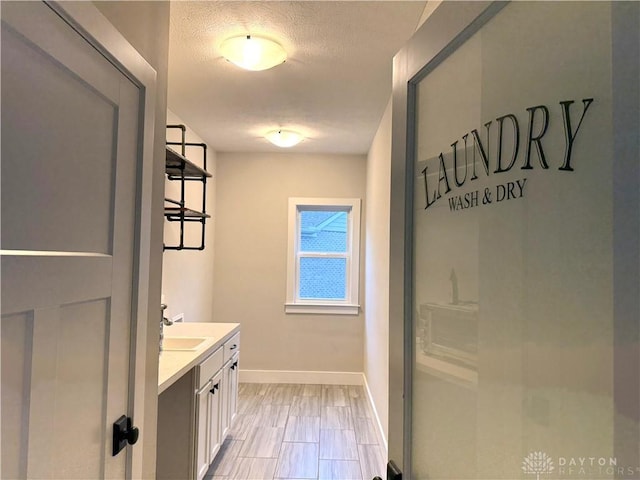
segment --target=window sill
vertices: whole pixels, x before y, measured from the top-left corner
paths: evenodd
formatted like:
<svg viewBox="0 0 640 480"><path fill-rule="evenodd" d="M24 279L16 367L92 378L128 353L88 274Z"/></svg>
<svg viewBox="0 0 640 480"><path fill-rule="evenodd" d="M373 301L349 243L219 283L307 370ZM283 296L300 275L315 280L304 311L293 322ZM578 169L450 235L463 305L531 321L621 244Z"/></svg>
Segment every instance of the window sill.
<svg viewBox="0 0 640 480"><path fill-rule="evenodd" d="M285 306L285 313L290 314L319 314L342 315L359 315L360 305L356 304L301 304L287 303Z"/></svg>

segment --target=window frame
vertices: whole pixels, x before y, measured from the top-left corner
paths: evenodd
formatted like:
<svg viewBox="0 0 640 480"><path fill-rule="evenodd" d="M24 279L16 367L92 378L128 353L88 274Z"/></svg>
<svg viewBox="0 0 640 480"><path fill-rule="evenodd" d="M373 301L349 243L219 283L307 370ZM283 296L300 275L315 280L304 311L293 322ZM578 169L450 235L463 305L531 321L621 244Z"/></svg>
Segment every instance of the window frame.
<svg viewBox="0 0 640 480"><path fill-rule="evenodd" d="M323 314L358 315L360 309L359 298L360 263L361 199L357 198L313 198L291 197L288 202L288 238L287 261L287 284L285 308L285 313ZM299 213L303 210L329 210L333 211L340 210L347 212L347 253L328 252L324 254L320 252L299 252L298 246L301 225ZM346 294L344 300L326 299L328 300L299 298L299 265L301 257L332 258L346 258L347 262L345 285Z"/></svg>

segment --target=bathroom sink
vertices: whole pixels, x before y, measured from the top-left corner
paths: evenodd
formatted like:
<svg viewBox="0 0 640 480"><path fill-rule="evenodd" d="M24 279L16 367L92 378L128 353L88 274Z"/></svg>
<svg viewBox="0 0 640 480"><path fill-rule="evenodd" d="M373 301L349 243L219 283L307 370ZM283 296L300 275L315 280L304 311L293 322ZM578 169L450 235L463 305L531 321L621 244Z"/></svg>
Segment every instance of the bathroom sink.
<svg viewBox="0 0 640 480"><path fill-rule="evenodd" d="M165 337L163 340L163 350L172 351L194 351L198 349L208 338L196 337Z"/></svg>

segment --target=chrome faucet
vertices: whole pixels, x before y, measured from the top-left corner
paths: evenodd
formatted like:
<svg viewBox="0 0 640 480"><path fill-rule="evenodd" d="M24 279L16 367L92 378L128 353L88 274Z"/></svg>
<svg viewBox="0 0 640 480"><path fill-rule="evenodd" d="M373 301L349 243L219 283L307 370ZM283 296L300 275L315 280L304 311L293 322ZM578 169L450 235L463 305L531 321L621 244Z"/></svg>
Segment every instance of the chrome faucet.
<svg viewBox="0 0 640 480"><path fill-rule="evenodd" d="M161 352L163 351L163 347L164 331L163 333L164 326L170 326L174 323L164 315L164 311L168 308L166 304L161 304L161 318L160 322L159 345L159 351Z"/></svg>

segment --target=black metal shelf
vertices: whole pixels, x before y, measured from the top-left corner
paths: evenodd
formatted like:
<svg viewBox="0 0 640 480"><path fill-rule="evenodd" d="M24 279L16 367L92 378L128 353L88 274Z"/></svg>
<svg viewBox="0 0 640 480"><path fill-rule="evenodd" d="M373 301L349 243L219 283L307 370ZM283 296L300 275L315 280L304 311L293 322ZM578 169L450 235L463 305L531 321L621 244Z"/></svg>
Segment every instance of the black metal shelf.
<svg viewBox="0 0 640 480"><path fill-rule="evenodd" d="M210 178L211 174L198 166L168 146L166 148L166 165L165 170L167 175L170 180L182 180L183 174L185 180L202 180L203 177Z"/></svg>
<svg viewBox="0 0 640 480"><path fill-rule="evenodd" d="M177 245L164 245L164 250L203 250L205 246L205 229L206 219L211 217L206 212L206 182L212 175L206 171L206 143L192 143L186 142L186 127L182 125L167 125L167 128L180 128L182 135L182 142L167 142L165 170L168 180L180 182L180 200L165 199L171 206L165 205L164 212L165 218L171 222L180 222L180 239ZM201 212L185 207L185 184L192 181L202 182L202 207ZM196 222L201 224L201 242L199 246L186 246L184 242L185 223ZM203 169L186 158L186 146L203 148ZM175 151L168 145L177 145L181 147L181 154Z"/></svg>
<svg viewBox="0 0 640 480"><path fill-rule="evenodd" d="M201 219L211 218L211 216L207 214L187 208L183 207L171 207L165 206L164 210L164 214L168 221L182 221L184 217L184 221L198 221Z"/></svg>

